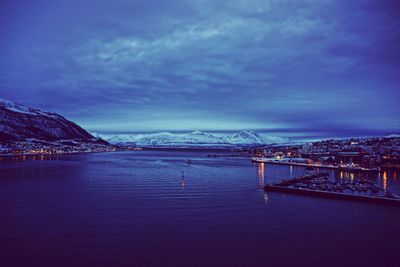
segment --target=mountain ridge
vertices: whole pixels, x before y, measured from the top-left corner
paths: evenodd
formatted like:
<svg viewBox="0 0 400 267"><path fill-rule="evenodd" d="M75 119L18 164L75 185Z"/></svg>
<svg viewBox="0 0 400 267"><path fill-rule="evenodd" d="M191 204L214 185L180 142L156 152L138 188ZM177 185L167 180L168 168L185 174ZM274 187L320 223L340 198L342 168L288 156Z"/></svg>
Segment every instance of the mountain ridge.
<svg viewBox="0 0 400 267"><path fill-rule="evenodd" d="M268 137L266 138L253 131L243 130L232 135L227 135L221 136L197 130L184 134L180 134L168 132L164 132L144 134L130 134L108 135L104 135L93 133L95 135L113 144L124 146L136 145L139 146L215 146L227 146L262 145L274 143L281 143L287 141L283 138L277 137Z"/></svg>
<svg viewBox="0 0 400 267"><path fill-rule="evenodd" d="M62 116L56 113L48 112L29 107L0 98L0 142L12 142L29 141L30 139L47 141L70 140L74 139L89 142L95 142L100 141L78 125Z"/></svg>

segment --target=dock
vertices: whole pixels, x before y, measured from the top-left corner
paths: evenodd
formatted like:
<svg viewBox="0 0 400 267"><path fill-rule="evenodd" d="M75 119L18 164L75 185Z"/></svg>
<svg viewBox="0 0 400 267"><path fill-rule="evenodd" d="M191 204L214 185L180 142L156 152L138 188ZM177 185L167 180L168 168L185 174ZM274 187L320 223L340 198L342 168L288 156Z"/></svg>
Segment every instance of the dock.
<svg viewBox="0 0 400 267"><path fill-rule="evenodd" d="M253 157L252 160L253 162L271 164L284 165L295 166L306 167L316 169L326 169L337 170L347 172L357 172L355 173L364 172L377 172L380 170L376 169L358 167L338 166L334 165L312 164L295 162L291 161L280 160L272 159L259 158Z"/></svg>
<svg viewBox="0 0 400 267"><path fill-rule="evenodd" d="M270 192L277 192L301 195L320 197L334 199L348 200L382 204L391 205L396 205L400 206L400 196L385 192L383 192L383 189L377 186L373 182L366 180L353 180L349 181L345 179L330 179L328 173L314 173L316 174L306 175L284 180L276 183L268 184L263 189Z"/></svg>

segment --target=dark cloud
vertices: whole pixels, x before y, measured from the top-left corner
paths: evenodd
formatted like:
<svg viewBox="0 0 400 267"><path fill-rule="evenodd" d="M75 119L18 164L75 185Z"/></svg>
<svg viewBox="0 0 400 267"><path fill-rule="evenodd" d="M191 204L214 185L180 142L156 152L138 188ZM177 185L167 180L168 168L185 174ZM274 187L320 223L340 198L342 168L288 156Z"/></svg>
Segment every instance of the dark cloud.
<svg viewBox="0 0 400 267"><path fill-rule="evenodd" d="M351 132L358 134L376 131L395 131L400 129L398 117L400 109L396 101L400 96L399 84L400 80L400 53L397 47L400 39L397 1L334 0L274 1L249 0L219 1L204 0L192 1L121 1L42 1L2 1L0 9L0 29L4 34L0 43L0 96L26 104L58 112L93 130L116 130L120 131L206 129L226 130L243 128L266 129L285 129L289 132L295 131L333 133Z"/></svg>

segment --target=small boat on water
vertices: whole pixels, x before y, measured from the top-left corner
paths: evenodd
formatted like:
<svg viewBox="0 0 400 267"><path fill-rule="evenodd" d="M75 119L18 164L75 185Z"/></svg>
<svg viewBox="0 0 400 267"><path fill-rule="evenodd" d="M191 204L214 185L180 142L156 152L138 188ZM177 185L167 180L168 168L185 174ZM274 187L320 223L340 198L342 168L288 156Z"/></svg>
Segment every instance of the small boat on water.
<svg viewBox="0 0 400 267"><path fill-rule="evenodd" d="M187 164L192 164L192 160L188 159L184 162Z"/></svg>

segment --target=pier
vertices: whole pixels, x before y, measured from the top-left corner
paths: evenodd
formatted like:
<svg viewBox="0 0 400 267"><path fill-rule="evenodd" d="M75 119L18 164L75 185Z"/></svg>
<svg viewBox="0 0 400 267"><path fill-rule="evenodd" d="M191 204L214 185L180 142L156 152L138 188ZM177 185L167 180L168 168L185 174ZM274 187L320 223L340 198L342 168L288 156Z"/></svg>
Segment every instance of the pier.
<svg viewBox="0 0 400 267"><path fill-rule="evenodd" d="M284 180L276 183L269 184L264 187L264 190L274 192L278 192L302 195L314 196L334 199L338 199L360 201L374 203L394 205L400 205L400 196L399 196L386 192L381 188L375 185L372 181L365 179L348 179L330 178L328 173L314 173L316 174L311 174Z"/></svg>
<svg viewBox="0 0 400 267"><path fill-rule="evenodd" d="M335 170L339 170L347 172L378 172L378 169L364 168L360 167L338 166L334 165L314 164L302 163L290 161L280 160L274 159L270 159L253 157L252 160L254 162L261 163L274 164L283 165L298 166L312 168L330 169Z"/></svg>

